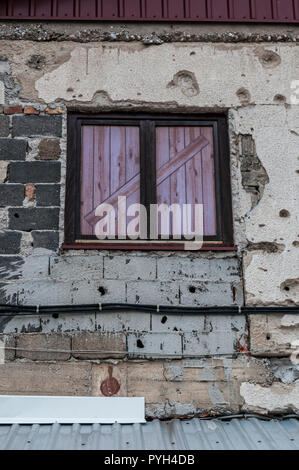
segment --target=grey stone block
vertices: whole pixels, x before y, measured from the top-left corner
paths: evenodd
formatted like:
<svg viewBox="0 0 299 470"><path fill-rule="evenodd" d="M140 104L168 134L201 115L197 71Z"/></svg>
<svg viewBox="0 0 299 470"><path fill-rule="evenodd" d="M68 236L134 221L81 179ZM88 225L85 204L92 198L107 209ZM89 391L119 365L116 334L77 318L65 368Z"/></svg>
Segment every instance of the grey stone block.
<svg viewBox="0 0 299 470"><path fill-rule="evenodd" d="M61 168L59 162L14 162L9 165L9 178L10 182L19 183L58 183L60 180Z"/></svg>
<svg viewBox="0 0 299 470"><path fill-rule="evenodd" d="M59 208L19 208L15 209L11 208L9 210L9 229L14 230L26 231L39 230L58 230L59 226Z"/></svg>
<svg viewBox="0 0 299 470"><path fill-rule="evenodd" d="M0 232L0 254L18 254L20 251L20 246L21 242L22 234L18 232L10 232L6 231L8 232Z"/></svg>
<svg viewBox="0 0 299 470"><path fill-rule="evenodd" d="M45 184L43 185L36 185L36 200L37 206L60 206L60 185L55 184L49 185L51 184Z"/></svg>
<svg viewBox="0 0 299 470"><path fill-rule="evenodd" d="M27 141L18 139L0 139L0 160L13 161L24 161L26 157Z"/></svg>
<svg viewBox="0 0 299 470"><path fill-rule="evenodd" d="M54 231L32 231L33 243L33 247L36 248L44 248L49 250L56 251L59 247L59 233Z"/></svg>
<svg viewBox="0 0 299 470"><path fill-rule="evenodd" d="M0 184L0 207L13 206L21 206L23 205L24 195L24 186L20 184Z"/></svg>
<svg viewBox="0 0 299 470"><path fill-rule="evenodd" d="M0 118L0 137L7 137L9 134L9 117L7 116L1 115Z"/></svg>
<svg viewBox="0 0 299 470"><path fill-rule="evenodd" d="M14 116L12 121L13 129L13 136L24 136L28 137L37 136L50 136L61 137L62 133L62 116L33 116L29 115L27 116Z"/></svg>

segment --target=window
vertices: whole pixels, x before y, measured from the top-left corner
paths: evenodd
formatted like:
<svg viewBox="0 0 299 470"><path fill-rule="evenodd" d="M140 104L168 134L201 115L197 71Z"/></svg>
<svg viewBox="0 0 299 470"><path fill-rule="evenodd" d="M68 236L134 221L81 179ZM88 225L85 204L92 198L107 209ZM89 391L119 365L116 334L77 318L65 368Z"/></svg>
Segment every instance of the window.
<svg viewBox="0 0 299 470"><path fill-rule="evenodd" d="M203 249L223 248L230 249L233 245L229 156L226 117L222 115L199 116L171 115L94 115L70 114L68 124L68 150L65 225L65 247L80 248L171 249L183 249L188 235L196 232L196 210L201 207L201 221L203 232ZM153 231L153 215L156 225Z"/></svg>

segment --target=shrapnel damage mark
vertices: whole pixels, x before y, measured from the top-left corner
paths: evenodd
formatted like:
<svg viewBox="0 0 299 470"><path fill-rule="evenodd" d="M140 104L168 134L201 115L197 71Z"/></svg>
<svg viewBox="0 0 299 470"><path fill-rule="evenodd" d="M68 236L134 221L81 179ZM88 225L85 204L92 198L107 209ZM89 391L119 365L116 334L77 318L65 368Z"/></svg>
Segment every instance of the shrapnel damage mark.
<svg viewBox="0 0 299 470"><path fill-rule="evenodd" d="M251 193L252 209L258 204L262 197L264 192L265 185L269 183L269 178L267 173L256 153L256 148L254 140L251 135L240 135L241 143L241 153L240 158L241 166L242 184L246 192Z"/></svg>
<svg viewBox="0 0 299 470"><path fill-rule="evenodd" d="M198 95L200 91L196 77L194 73L186 70L182 70L175 74L171 82L168 83L167 88L171 88L178 87L184 95L188 97L192 97Z"/></svg>
<svg viewBox="0 0 299 470"><path fill-rule="evenodd" d="M285 245L276 243L274 242L257 242L259 243L248 242L247 247L248 251L263 251L267 253L280 253L285 250Z"/></svg>

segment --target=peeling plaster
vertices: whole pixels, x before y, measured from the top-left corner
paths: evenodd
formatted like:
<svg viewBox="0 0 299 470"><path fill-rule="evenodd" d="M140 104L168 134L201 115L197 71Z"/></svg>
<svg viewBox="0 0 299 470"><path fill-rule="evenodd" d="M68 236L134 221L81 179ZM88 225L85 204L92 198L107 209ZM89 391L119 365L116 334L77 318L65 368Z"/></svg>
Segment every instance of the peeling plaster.
<svg viewBox="0 0 299 470"><path fill-rule="evenodd" d="M299 381L294 384L290 385L276 383L269 387L262 387L262 386L249 383L241 383L240 392L245 401L244 409L252 411L256 411L261 413L289 411L299 411Z"/></svg>
<svg viewBox="0 0 299 470"><path fill-rule="evenodd" d="M35 85L40 99L50 103L56 100L91 102L96 92L101 90L108 94L112 101L129 100L137 100L145 102L163 102L176 101L179 105L214 106L240 106L240 100L235 91L241 89L252 90L252 101L256 104L273 103L273 88L289 98L290 94L286 78L282 83L280 69L282 65L287 75L294 65L288 55L286 45L281 46L280 54L284 61L280 66L270 70L261 65L256 55L256 45L242 45L242 51L232 47L222 50L211 44L162 44L159 49L159 54L152 48L140 48L137 53L135 44L120 44L74 46L71 54L71 58L51 72L46 73L36 81ZM180 71L188 71L189 77L196 77L200 93L196 95L196 87L192 86L192 93L189 97L182 93L180 87L165 87ZM226 67L229 60L231 67ZM236 72L231 74L232 69ZM224 84L230 83L229 87Z"/></svg>

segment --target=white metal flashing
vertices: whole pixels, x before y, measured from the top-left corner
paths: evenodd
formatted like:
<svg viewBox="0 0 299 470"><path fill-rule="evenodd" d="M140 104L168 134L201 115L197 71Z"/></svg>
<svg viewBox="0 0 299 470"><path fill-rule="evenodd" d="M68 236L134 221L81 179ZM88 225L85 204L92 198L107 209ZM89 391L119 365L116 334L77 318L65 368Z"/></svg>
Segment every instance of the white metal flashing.
<svg viewBox="0 0 299 470"><path fill-rule="evenodd" d="M119 423L124 424L145 423L145 405L144 398L125 398L79 397L31 396L0 396L0 424L52 424L56 423L65 424L75 423L86 424L108 424Z"/></svg>

